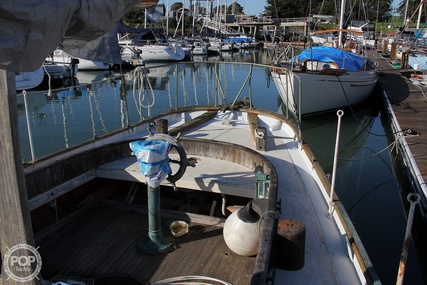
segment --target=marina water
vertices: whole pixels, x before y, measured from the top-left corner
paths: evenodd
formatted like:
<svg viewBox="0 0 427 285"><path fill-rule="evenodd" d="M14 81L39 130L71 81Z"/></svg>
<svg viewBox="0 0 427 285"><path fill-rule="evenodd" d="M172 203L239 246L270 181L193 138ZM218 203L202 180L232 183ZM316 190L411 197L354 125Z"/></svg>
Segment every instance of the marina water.
<svg viewBox="0 0 427 285"><path fill-rule="evenodd" d="M281 112L283 108L275 86L270 77L268 68L257 64L269 64L270 53L264 50L249 50L244 52L224 53L219 56L193 58L194 62L166 64L150 64L147 69L139 69L92 72L79 71L75 85L59 89L27 92L25 98L20 92L17 96L20 134L23 162L27 162L79 144L118 129L130 127L137 122L173 108L195 105L225 104L251 97L255 107ZM370 258L383 284L395 284L396 280L406 227L406 219L398 184L393 171L389 151L391 146L387 141L383 124L379 94L373 94L372 99L359 108L345 109L341 124L335 191L342 201L360 236ZM303 119L301 126L302 134L326 173L332 177L333 161L337 129L337 114L333 114ZM404 284L423 284L415 249L411 243L407 263Z"/></svg>

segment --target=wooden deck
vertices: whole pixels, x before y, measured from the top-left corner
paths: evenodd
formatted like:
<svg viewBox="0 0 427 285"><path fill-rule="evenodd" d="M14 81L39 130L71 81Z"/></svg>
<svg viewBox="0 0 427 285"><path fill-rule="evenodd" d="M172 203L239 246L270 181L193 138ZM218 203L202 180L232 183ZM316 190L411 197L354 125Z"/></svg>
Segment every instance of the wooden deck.
<svg viewBox="0 0 427 285"><path fill-rule="evenodd" d="M406 78L416 72L412 70L394 69L390 63L388 58L380 57L378 59L380 74L379 80L381 88L385 91L387 95L398 123L402 130L410 129L419 133L419 136L405 136L406 141L418 167L423 180L427 181L427 140L425 136L427 133L427 126L426 122L427 114L427 86L413 84Z"/></svg>
<svg viewBox="0 0 427 285"><path fill-rule="evenodd" d="M36 236L36 242L43 259L42 277L49 279L59 274L63 276L77 276L85 278L94 278L111 274L122 275L129 275L141 282L150 282L159 281L170 277L194 275L215 277L236 284L250 284L256 257L246 257L238 255L229 250L224 241L222 233L222 219L212 217L209 224L190 222L189 234L173 239L167 227L172 220L173 211L163 211L162 222L165 237L169 237L173 242L174 248L173 252L150 255L139 251L137 247L140 240L146 237L148 226L147 222L146 209L131 205L103 203L91 206L77 215L70 221L55 229L54 236L48 233ZM197 215L187 216L181 212L181 218L188 220L197 220Z"/></svg>
<svg viewBox="0 0 427 285"><path fill-rule="evenodd" d="M410 129L417 132L420 135L405 135L405 139L409 152L402 152L402 146L394 159L398 161L394 165L397 178L402 189L402 200L409 210L409 203L405 197L410 193L418 192L422 196L421 201L418 205L419 211L415 211L414 222L412 229L412 237L414 240L420 267L422 272L426 272L427 268L427 247L425 241L427 237L426 218L427 200L426 202L425 182L427 179L427 126L426 122L427 116L427 96L426 98L427 86L411 83L408 77L416 72L414 70L394 69L390 63L388 58L379 57L378 61L380 73L380 85L382 89L386 94L395 117L395 122L389 120L388 123L392 125L398 124L402 131Z"/></svg>

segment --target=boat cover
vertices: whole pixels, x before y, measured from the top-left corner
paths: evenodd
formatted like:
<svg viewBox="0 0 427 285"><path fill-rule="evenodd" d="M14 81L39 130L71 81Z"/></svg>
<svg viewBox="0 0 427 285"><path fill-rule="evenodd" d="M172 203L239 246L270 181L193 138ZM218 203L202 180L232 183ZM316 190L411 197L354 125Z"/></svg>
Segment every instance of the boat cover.
<svg viewBox="0 0 427 285"><path fill-rule="evenodd" d="M172 172L171 168L169 164L169 154L171 147L170 143L164 141L156 140L140 140L138 141L134 141L129 144L130 148L137 158L137 160L140 164L142 174L144 175L147 180L147 184L151 187L154 188L158 187L163 180Z"/></svg>
<svg viewBox="0 0 427 285"><path fill-rule="evenodd" d="M316 46L304 50L298 55L292 58L291 61L297 61L297 60L301 62L305 59L310 60L315 60L315 61L336 63L339 69L343 69L353 71L357 71L361 70L364 66L366 62L365 58L354 53L339 49L331 47L323 46Z"/></svg>
<svg viewBox="0 0 427 285"><path fill-rule="evenodd" d="M2 0L0 7L0 69L16 72L33 71L39 68L49 54L59 47L69 54L83 59L120 64L122 61L119 47L117 43L116 22L136 4L141 0L84 0L44 0L40 1L32 0Z"/></svg>

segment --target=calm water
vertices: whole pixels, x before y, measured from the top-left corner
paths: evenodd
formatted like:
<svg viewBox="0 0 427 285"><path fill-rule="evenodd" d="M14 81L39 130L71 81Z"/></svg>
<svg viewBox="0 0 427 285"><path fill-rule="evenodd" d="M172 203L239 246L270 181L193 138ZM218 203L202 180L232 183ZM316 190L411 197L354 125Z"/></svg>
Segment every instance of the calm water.
<svg viewBox="0 0 427 285"><path fill-rule="evenodd" d="M261 51L249 51L244 53L224 54L223 56L194 58L195 63L183 63L150 68L149 73L144 75L141 70L93 72L78 72L78 85L60 90L28 92L25 101L22 95L18 95L19 124L24 162L32 160L28 132L28 127L32 134L34 156L38 158L130 125L173 108L193 105L218 104L229 103L252 96L255 107L279 111L281 106L277 91L269 76L268 68L252 65L252 78L248 80L250 65L215 64L215 62L263 63L268 64L269 53ZM359 234L377 272L383 284L395 284L406 226L406 221L398 186L391 165L387 139L381 120L380 103L376 101L376 95L372 100L359 109L346 110L341 123L338 166L335 190L344 204ZM327 174L331 175L337 128L337 115L331 115L302 120L302 134ZM423 284L417 262L415 250L412 245L409 252L404 284ZM28 125L25 109L27 105Z"/></svg>

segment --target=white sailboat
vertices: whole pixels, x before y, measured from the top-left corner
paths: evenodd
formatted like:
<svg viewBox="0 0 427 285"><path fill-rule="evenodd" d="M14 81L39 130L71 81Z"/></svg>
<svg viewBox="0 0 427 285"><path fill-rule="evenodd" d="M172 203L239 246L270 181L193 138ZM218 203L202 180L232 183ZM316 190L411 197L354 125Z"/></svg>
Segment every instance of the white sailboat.
<svg viewBox="0 0 427 285"><path fill-rule="evenodd" d="M118 42L122 47L122 59L125 61L139 60L143 62L171 61L178 61L183 60L185 56L185 52L183 48L176 44L155 44L137 45L130 42Z"/></svg>
<svg viewBox="0 0 427 285"><path fill-rule="evenodd" d="M369 98L373 91L378 79L377 68L376 63L367 57L360 55L341 49L342 45L343 10L345 6L344 0L341 5L342 8L339 27L338 47L319 46L307 48L299 54L288 59L279 59L275 67L271 69L272 73L272 77L279 91L281 98L291 112L298 116L311 115L332 111L337 111L337 109L349 107L362 102Z"/></svg>
<svg viewBox="0 0 427 285"><path fill-rule="evenodd" d="M113 64L96 61L93 61L80 58L74 57L71 55L58 48L52 53L52 61L58 64L67 65L71 64L72 60L78 60L78 69L81 70L106 70L110 69L113 65Z"/></svg>

